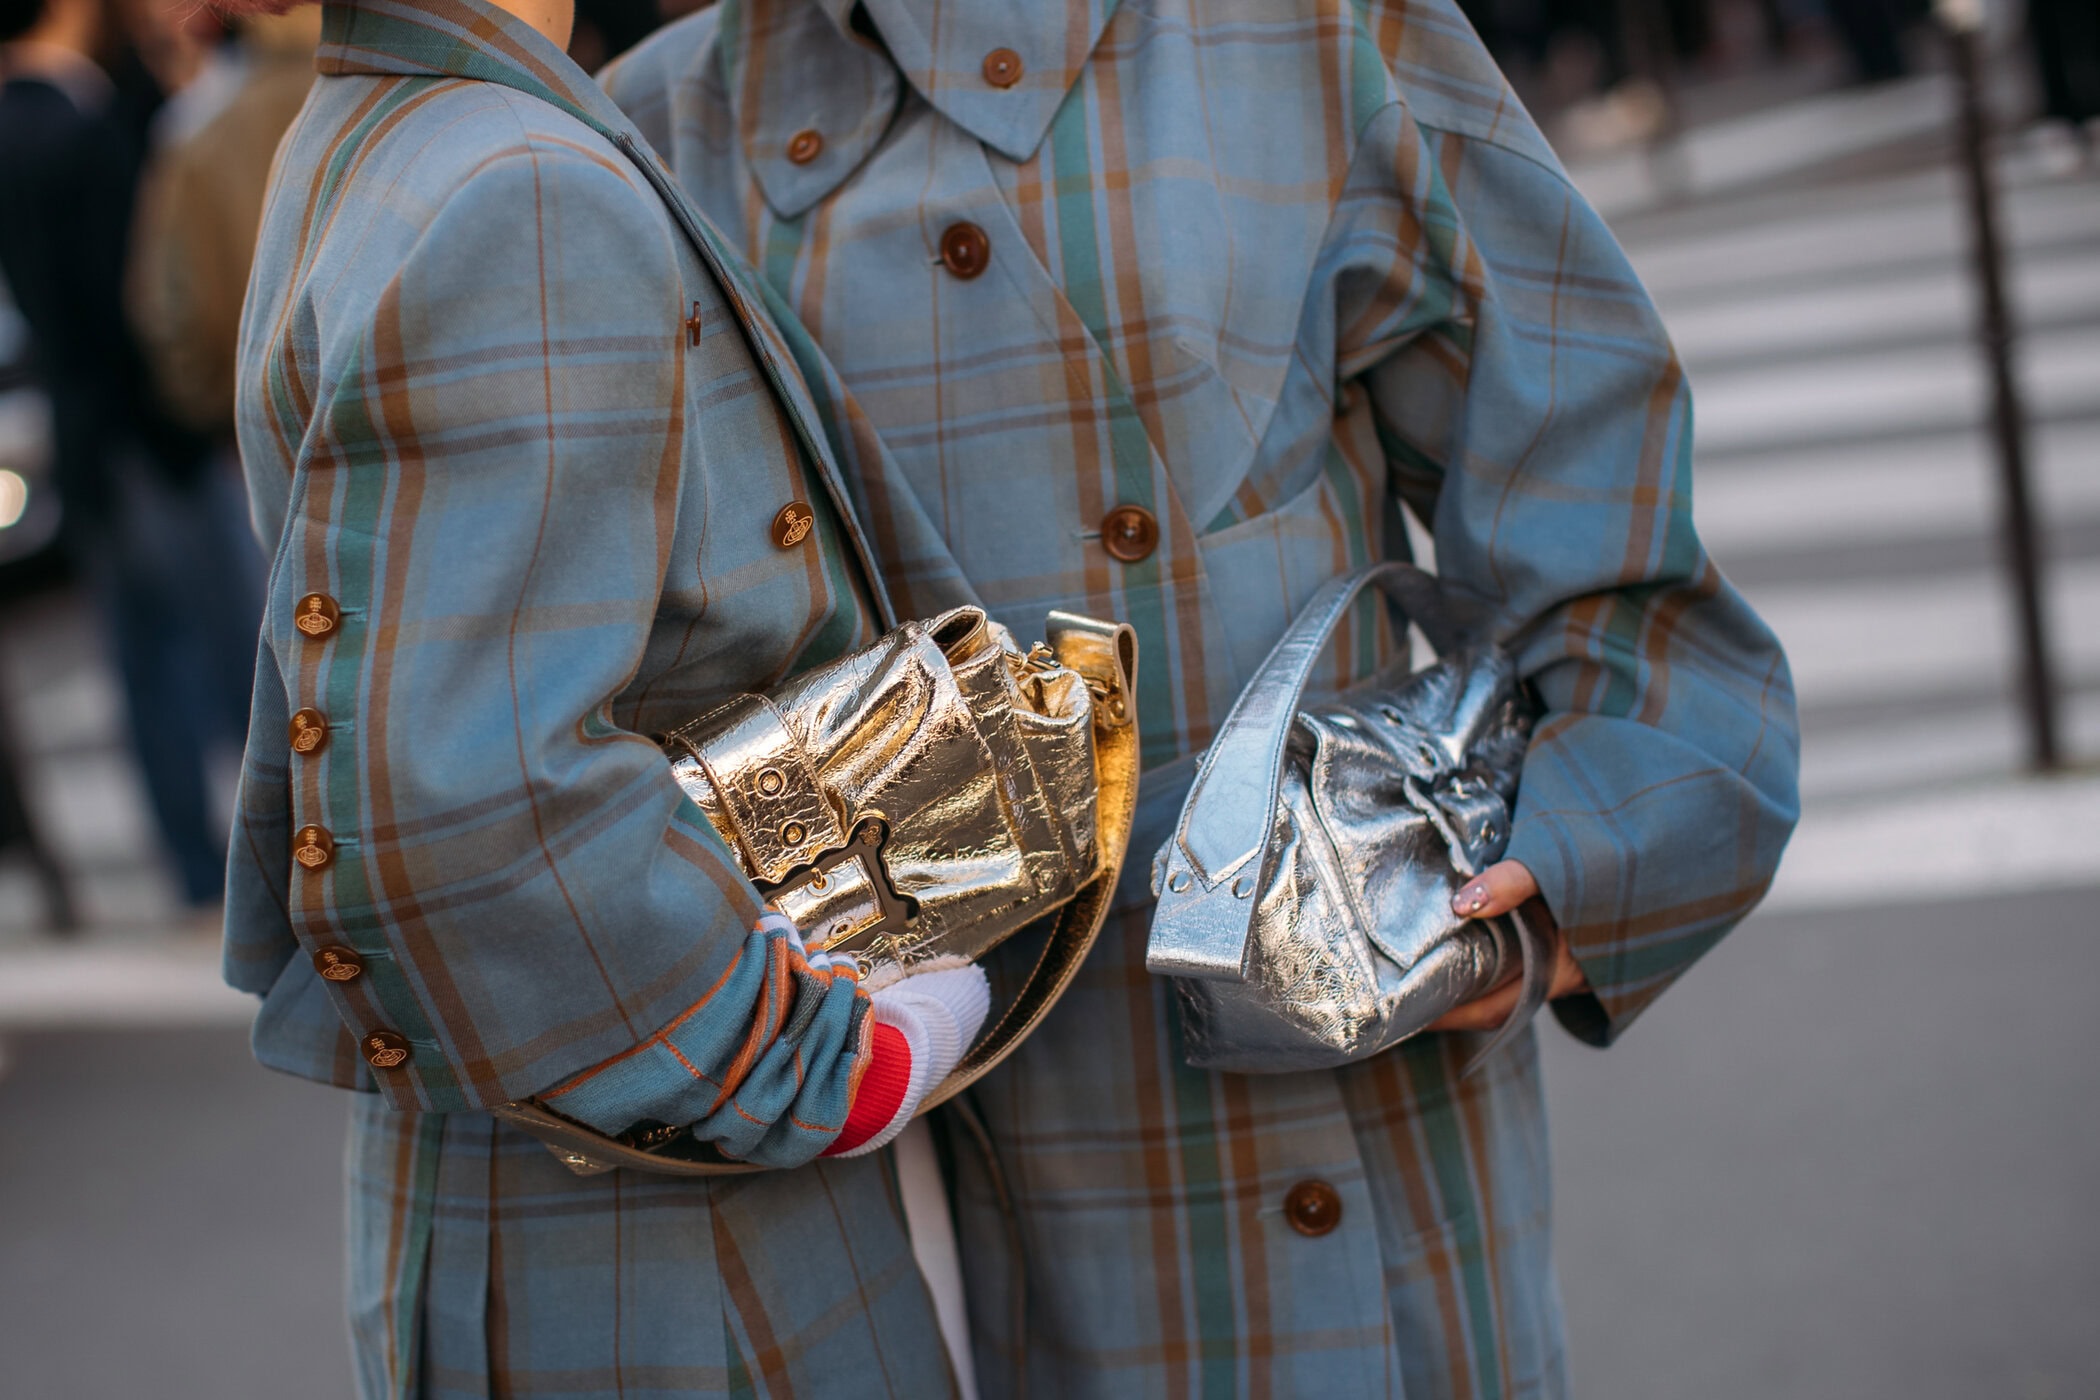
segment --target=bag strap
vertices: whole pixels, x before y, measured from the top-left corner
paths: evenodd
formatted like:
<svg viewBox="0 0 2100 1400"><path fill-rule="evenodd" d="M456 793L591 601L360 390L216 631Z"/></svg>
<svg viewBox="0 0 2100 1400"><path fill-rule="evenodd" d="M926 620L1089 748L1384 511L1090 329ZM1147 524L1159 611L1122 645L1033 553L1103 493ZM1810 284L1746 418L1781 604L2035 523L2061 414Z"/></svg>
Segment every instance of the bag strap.
<svg viewBox="0 0 2100 1400"><path fill-rule="evenodd" d="M1390 560L1323 584L1291 623L1231 709L1199 767L1173 837L1154 862L1155 930L1171 925L1171 938L1154 937L1147 949L1147 970L1157 975L1244 982L1257 905L1251 895L1267 883L1270 832L1280 794L1287 742L1313 671L1334 632L1365 589L1376 585L1423 634L1440 658L1460 644L1464 636L1438 580L1410 563ZM1542 941L1520 911L1507 915L1522 961L1519 1001L1509 1017L1461 1070L1468 1074L1528 1022L1545 1000L1552 970ZM1444 832L1460 875L1473 877L1459 842Z"/></svg>
<svg viewBox="0 0 2100 1400"><path fill-rule="evenodd" d="M1238 698L1206 752L1185 802L1174 835L1155 865L1154 880L1160 903L1154 917L1182 924L1170 953L1148 954L1147 969L1156 974L1241 981L1256 910L1250 894L1266 872L1247 868L1265 852L1280 788L1287 739L1315 666L1336 629L1364 589L1377 585L1424 634L1439 655L1457 644L1458 636L1436 579L1410 564L1390 561L1330 581L1317 591L1286 630ZM1234 909L1202 909L1214 901L1228 902Z"/></svg>
<svg viewBox="0 0 2100 1400"><path fill-rule="evenodd" d="M629 131L607 127L585 113L583 118L615 144L655 190L712 274L786 417L843 530L885 631L900 623L872 542L862 523L836 457L822 430L823 419L811 387L823 379L818 350L793 312L696 209L660 162Z"/></svg>

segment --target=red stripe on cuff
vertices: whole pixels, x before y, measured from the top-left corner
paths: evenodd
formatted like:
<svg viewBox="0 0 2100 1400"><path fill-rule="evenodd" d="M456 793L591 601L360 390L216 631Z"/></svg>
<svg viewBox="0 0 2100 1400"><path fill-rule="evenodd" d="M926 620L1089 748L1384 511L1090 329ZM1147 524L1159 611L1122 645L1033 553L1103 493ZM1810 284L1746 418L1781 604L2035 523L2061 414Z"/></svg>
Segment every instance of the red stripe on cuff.
<svg viewBox="0 0 2100 1400"><path fill-rule="evenodd" d="M893 1122L902 1107L911 1078L912 1052L908 1038L894 1026L879 1022L874 1027L869 1054L869 1062L863 1072L845 1124L836 1140L822 1155L838 1155L855 1148L882 1132Z"/></svg>

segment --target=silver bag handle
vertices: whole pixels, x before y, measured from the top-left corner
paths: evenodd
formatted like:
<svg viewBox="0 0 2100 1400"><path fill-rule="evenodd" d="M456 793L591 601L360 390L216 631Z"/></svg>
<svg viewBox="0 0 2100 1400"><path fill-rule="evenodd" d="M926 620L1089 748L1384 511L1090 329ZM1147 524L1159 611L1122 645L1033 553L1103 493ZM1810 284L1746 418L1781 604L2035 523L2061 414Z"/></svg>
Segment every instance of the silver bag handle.
<svg viewBox="0 0 2100 1400"><path fill-rule="evenodd" d="M1313 595L1257 670L1229 712L1200 764L1173 837L1155 862L1154 891L1160 900L1158 918L1173 908L1221 896L1244 906L1242 918L1205 920L1215 936L1185 944L1179 957L1148 961L1148 971L1164 975L1241 981L1254 913L1253 901L1230 893L1236 883L1258 889L1268 871L1247 869L1267 848L1271 817L1278 801L1287 740L1312 672L1336 629L1365 587L1379 586L1441 655L1458 641L1437 580L1412 564L1390 561L1328 581Z"/></svg>
<svg viewBox="0 0 2100 1400"><path fill-rule="evenodd" d="M1158 854L1153 868L1154 918L1183 924L1169 951L1148 951L1147 970L1158 975L1244 983L1257 903L1252 897L1269 879L1271 821L1279 800L1288 737L1314 669L1334 632L1365 588L1377 586L1423 634L1439 657L1459 644L1462 636L1439 581L1411 563L1387 561L1329 581L1314 594L1264 660L1229 712L1199 766L1174 835ZM1519 910L1509 913L1522 961L1519 1002L1510 1016L1466 1066L1468 1073L1531 1019L1550 991L1551 968L1541 940ZM1476 874L1456 842L1450 844L1456 869L1468 879Z"/></svg>

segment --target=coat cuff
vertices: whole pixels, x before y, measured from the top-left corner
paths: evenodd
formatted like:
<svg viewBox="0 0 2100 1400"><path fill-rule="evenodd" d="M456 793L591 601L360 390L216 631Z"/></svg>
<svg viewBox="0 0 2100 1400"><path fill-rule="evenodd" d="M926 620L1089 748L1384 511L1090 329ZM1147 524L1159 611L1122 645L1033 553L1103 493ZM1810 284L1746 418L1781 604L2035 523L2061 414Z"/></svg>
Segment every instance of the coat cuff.
<svg viewBox="0 0 2100 1400"><path fill-rule="evenodd" d="M829 1146L846 1122L855 1082L866 1074L874 1024L851 957L806 953L789 920L769 912L750 933L733 968L701 999L643 1041L538 1096L544 1106L611 1136L650 1126L684 1126L732 1157L767 1166L798 1166Z"/></svg>

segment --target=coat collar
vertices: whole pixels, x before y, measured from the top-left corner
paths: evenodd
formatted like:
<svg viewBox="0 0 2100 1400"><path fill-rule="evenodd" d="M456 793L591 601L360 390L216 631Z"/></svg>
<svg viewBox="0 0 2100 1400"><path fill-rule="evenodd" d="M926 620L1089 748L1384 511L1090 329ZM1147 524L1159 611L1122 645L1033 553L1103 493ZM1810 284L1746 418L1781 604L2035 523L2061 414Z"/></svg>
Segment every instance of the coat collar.
<svg viewBox="0 0 2100 1400"><path fill-rule="evenodd" d="M608 135L618 133L639 140L626 116L567 54L522 20L480 0L359 0L325 5L315 68L324 75L447 76L491 82L516 89L553 104Z"/></svg>
<svg viewBox="0 0 2100 1400"><path fill-rule="evenodd" d="M834 190L880 143L906 84L943 116L1010 159L1026 161L1040 144L1113 14L1118 0L862 0L880 43L854 30L855 0L723 0L718 32L723 75L749 165L769 204L783 217L798 216ZM998 87L986 77L986 57L1002 48L1020 57L1021 76L1008 87ZM813 131L822 141L818 156L799 163L788 157L796 135Z"/></svg>

